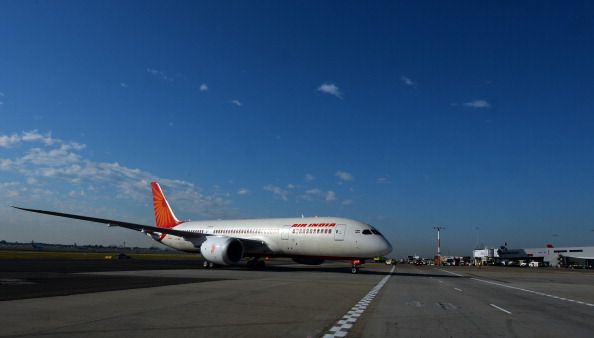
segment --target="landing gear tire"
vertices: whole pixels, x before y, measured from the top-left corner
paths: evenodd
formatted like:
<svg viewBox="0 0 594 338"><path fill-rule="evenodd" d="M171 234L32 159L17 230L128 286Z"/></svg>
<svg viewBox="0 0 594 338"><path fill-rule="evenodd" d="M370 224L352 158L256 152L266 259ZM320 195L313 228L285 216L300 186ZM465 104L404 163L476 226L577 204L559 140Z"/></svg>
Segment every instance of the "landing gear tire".
<svg viewBox="0 0 594 338"><path fill-rule="evenodd" d="M359 267L357 266L353 266L351 271L353 275L354 274L357 274L359 271Z"/></svg>
<svg viewBox="0 0 594 338"><path fill-rule="evenodd" d="M209 262L208 261L204 261L203 263L203 267L206 268L210 267L209 266Z"/></svg>
<svg viewBox="0 0 594 338"><path fill-rule="evenodd" d="M215 264L211 262L205 261L203 263L203 267L208 269L209 268L214 268L215 266Z"/></svg>

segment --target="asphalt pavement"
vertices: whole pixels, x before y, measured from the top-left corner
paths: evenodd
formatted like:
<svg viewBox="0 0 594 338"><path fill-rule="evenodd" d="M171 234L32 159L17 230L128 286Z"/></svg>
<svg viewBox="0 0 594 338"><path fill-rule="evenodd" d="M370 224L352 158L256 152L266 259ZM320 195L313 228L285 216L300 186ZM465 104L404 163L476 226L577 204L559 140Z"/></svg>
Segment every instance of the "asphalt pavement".
<svg viewBox="0 0 594 338"><path fill-rule="evenodd" d="M251 270L244 267L209 269L198 268L200 262L132 262L118 263L97 261L84 263L78 262L0 264L0 337L122 337L176 337L183 336L206 337L536 337L591 337L594 330L594 273L553 269L448 267L438 268L427 266L366 264L360 274L352 275L348 263L333 263L316 266L293 264L286 261L272 262L266 270Z"/></svg>

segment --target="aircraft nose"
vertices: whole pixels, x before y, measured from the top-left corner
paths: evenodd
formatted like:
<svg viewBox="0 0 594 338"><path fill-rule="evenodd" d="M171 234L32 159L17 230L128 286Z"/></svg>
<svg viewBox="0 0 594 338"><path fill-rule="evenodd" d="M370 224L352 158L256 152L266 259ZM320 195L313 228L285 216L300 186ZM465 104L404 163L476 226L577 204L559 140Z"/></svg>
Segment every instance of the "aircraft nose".
<svg viewBox="0 0 594 338"><path fill-rule="evenodd" d="M385 253L383 254L385 255L389 254L392 250L393 249L391 244L385 239L383 241L383 245L382 249Z"/></svg>

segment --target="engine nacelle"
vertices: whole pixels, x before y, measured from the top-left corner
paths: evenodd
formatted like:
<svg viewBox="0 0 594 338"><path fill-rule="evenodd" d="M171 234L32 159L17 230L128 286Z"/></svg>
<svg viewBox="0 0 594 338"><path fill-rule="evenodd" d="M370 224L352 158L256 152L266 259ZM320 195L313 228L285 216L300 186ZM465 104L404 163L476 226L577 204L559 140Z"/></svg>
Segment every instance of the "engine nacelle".
<svg viewBox="0 0 594 338"><path fill-rule="evenodd" d="M244 250L242 243L237 239L225 237L208 236L206 240L200 245L200 251L203 257L209 262L222 265L226 265L237 264L243 256Z"/></svg>
<svg viewBox="0 0 594 338"><path fill-rule="evenodd" d="M295 257L297 258L293 258L293 261L300 264L311 265L319 265L323 263L325 261L324 260L320 258L304 257Z"/></svg>

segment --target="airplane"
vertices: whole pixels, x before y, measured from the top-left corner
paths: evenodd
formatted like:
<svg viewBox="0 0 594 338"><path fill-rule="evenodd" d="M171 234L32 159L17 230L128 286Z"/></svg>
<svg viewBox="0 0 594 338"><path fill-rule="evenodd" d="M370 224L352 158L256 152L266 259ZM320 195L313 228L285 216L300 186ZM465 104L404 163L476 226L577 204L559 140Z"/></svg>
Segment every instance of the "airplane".
<svg viewBox="0 0 594 338"><path fill-rule="evenodd" d="M243 258L248 258L247 266L253 268L263 268L267 259L274 257L287 257L300 264L317 265L321 264L326 260L346 260L351 262L353 274L359 273L360 265L367 259L386 255L392 251L392 246L380 232L370 225L351 219L335 217L315 217L260 219L217 220L201 221L181 221L176 217L158 182L151 182L152 195L156 226L152 226L66 213L17 207L12 207L20 210L99 223L135 230L147 235L154 240L172 248L186 252L199 253L204 257L204 268L211 268L217 265L238 265Z"/></svg>

